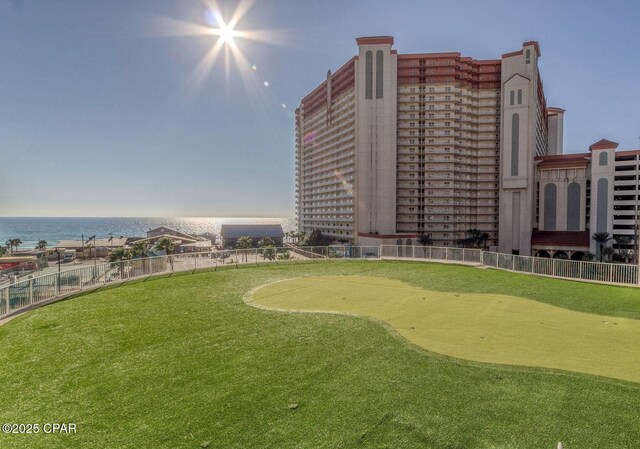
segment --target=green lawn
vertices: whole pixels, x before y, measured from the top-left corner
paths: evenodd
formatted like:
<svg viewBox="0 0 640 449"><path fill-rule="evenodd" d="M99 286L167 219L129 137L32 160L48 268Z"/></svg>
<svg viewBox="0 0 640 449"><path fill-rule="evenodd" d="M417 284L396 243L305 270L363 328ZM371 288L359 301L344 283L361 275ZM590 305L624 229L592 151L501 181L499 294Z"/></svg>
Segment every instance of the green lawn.
<svg viewBox="0 0 640 449"><path fill-rule="evenodd" d="M448 265L374 261L322 263L249 268L152 279L92 293L29 312L0 328L0 422L77 422L77 435L0 435L0 448L70 448L169 447L254 448L324 447L531 448L553 448L562 440L566 448L635 448L640 440L640 384L582 374L463 361L426 352L373 320L350 316L323 314L289 314L255 309L244 304L242 296L251 289L276 280L306 276L358 275L391 278L433 291L506 294L531 299L567 309L615 317L640 319L640 290L553 280L497 271Z"/></svg>

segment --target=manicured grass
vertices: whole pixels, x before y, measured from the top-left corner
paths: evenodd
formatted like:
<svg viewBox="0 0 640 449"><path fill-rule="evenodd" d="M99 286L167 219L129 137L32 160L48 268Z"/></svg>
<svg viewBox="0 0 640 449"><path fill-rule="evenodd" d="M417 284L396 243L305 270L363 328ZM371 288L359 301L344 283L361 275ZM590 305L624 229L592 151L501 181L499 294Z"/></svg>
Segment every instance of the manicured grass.
<svg viewBox="0 0 640 449"><path fill-rule="evenodd" d="M490 448L555 448L559 440L568 448L634 448L640 440L640 391L639 384L580 374L461 361L420 350L372 320L349 316L322 314L286 314L249 308L241 299L248 290L276 280L304 276L353 274L394 278L428 290L510 294L576 310L640 319L640 294L638 290L575 283L465 267L395 262L340 262L253 268L177 276L128 284L83 296L32 311L0 328L0 422L77 422L76 435L0 435L0 448L65 448L174 447L197 448L207 442L211 448L367 447Z"/></svg>
<svg viewBox="0 0 640 449"><path fill-rule="evenodd" d="M413 286L396 280L370 276L353 275L349 276L319 276L272 283L260 288L250 296L256 305L282 310L311 311L330 311L368 316L387 323L408 340L428 350L458 358L483 362L562 369L611 377L640 383L640 320L577 312L527 299L507 295L468 293L439 292Z"/></svg>

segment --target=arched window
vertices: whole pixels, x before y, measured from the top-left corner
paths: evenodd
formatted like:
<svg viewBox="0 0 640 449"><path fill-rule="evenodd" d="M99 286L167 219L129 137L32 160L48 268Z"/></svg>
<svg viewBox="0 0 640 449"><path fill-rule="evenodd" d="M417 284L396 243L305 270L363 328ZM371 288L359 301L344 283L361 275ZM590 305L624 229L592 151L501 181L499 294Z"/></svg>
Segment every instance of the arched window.
<svg viewBox="0 0 640 449"><path fill-rule="evenodd" d="M608 154L606 151L602 151L599 156L599 165L602 166L606 166L608 163Z"/></svg>
<svg viewBox="0 0 640 449"><path fill-rule="evenodd" d="M518 92L518 104L522 104L522 89L519 89Z"/></svg>
<svg viewBox="0 0 640 449"><path fill-rule="evenodd" d="M550 183L545 186L544 193L544 230L556 230L556 215L557 193L557 188L554 183Z"/></svg>
<svg viewBox="0 0 640 449"><path fill-rule="evenodd" d="M411 246L412 244L412 240L410 239L406 239L406 244L407 246Z"/></svg>
<svg viewBox="0 0 640 449"><path fill-rule="evenodd" d="M376 52L376 98L378 99L383 98L383 53L381 49Z"/></svg>
<svg viewBox="0 0 640 449"><path fill-rule="evenodd" d="M365 55L365 99L372 99L372 92L373 58L371 51L367 51Z"/></svg>
<svg viewBox="0 0 640 449"><path fill-rule="evenodd" d="M515 91L511 90L513 91L510 91L510 105L514 105L515 101Z"/></svg>
<svg viewBox="0 0 640 449"><path fill-rule="evenodd" d="M402 244L402 239L397 239L396 244L396 245L401 246Z"/></svg>
<svg viewBox="0 0 640 449"><path fill-rule="evenodd" d="M567 231L578 231L580 227L581 199L581 190L578 182L572 182L568 185L567 202Z"/></svg>
<svg viewBox="0 0 640 449"><path fill-rule="evenodd" d="M596 226L596 232L607 232L607 221L608 213L607 215L608 205L608 180L605 178L600 178L597 183L597 203Z"/></svg>
<svg viewBox="0 0 640 449"><path fill-rule="evenodd" d="M519 114L515 113L512 117L512 128L511 151L511 176L518 176L519 156Z"/></svg>

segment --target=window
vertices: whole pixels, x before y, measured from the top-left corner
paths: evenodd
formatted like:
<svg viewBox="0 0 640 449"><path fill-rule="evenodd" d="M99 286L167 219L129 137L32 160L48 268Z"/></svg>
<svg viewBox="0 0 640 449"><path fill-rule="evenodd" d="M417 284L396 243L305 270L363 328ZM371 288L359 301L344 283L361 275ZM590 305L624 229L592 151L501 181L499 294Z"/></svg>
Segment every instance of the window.
<svg viewBox="0 0 640 449"><path fill-rule="evenodd" d="M512 117L512 128L511 151L511 176L518 176L519 154L519 114L515 113Z"/></svg>
<svg viewBox="0 0 640 449"><path fill-rule="evenodd" d="M513 91L510 91L510 105L514 105L515 101L515 91L511 90Z"/></svg>
<svg viewBox="0 0 640 449"><path fill-rule="evenodd" d="M519 89L518 92L518 104L522 104L522 89Z"/></svg>
<svg viewBox="0 0 640 449"><path fill-rule="evenodd" d="M556 229L556 215L557 193L557 188L554 183L550 183L545 186L544 191L544 231L552 231Z"/></svg>
<svg viewBox="0 0 640 449"><path fill-rule="evenodd" d="M606 178L602 178L597 181L597 203L596 226L596 232L608 232L607 225L608 227L608 181Z"/></svg>
<svg viewBox="0 0 640 449"><path fill-rule="evenodd" d="M381 49L376 52L376 99L380 99L383 98L383 53Z"/></svg>
<svg viewBox="0 0 640 449"><path fill-rule="evenodd" d="M568 185L567 202L567 231L578 231L580 228L580 211L581 195L579 182L572 182Z"/></svg>
<svg viewBox="0 0 640 449"><path fill-rule="evenodd" d="M367 51L365 55L365 99L372 99L372 85L373 57L371 51Z"/></svg>
<svg viewBox="0 0 640 449"><path fill-rule="evenodd" d="M599 156L599 165L602 166L606 166L608 163L608 154L606 151L602 151Z"/></svg>

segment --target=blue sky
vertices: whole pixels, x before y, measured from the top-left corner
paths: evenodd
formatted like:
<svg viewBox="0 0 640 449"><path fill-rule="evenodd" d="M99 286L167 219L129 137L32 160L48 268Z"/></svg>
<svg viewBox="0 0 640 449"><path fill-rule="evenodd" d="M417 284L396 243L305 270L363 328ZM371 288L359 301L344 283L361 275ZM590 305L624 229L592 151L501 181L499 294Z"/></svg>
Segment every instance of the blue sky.
<svg viewBox="0 0 640 449"><path fill-rule="evenodd" d="M602 137L619 142L624 149L640 147L640 41L639 37L640 9L635 1L397 1L369 0L357 1L257 0L236 28L278 30L267 35L278 44L236 39L247 63L241 67L251 86L247 88L233 63L226 78L224 59L219 57L198 89L193 81L193 70L215 42L216 36L165 36L177 31L176 21L204 25L206 6L202 0L0 0L0 216L293 216L294 199L294 134L293 111L301 98L323 80L327 69L334 70L356 53L355 37L365 35L393 35L399 53L457 51L477 59L500 58L501 53L518 50L524 40L539 40L542 49L541 70L549 105L565 108L565 152L580 152ZM236 7L236 1L218 1L227 21Z"/></svg>

